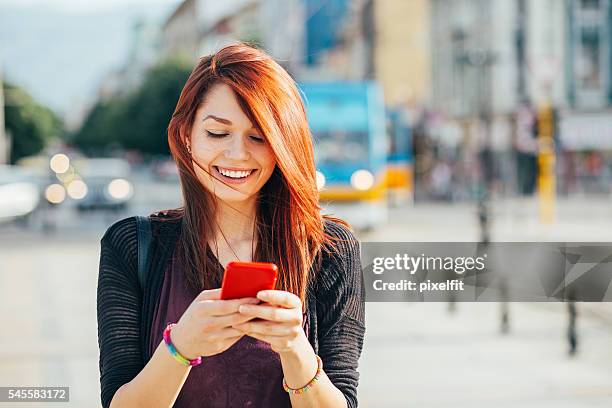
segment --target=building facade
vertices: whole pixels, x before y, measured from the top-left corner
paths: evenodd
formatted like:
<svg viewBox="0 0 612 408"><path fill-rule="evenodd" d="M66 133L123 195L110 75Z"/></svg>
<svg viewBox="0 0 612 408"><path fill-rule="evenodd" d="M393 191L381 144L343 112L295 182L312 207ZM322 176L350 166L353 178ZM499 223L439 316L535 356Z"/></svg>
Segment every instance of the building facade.
<svg viewBox="0 0 612 408"><path fill-rule="evenodd" d="M568 58L565 66L568 77L569 102L575 109L602 109L612 104L612 9L610 0L575 0L566 2L567 12L567 38Z"/></svg>
<svg viewBox="0 0 612 408"><path fill-rule="evenodd" d="M198 19L198 13L201 9L200 0L185 0L177 6L177 7L164 23L161 30L160 56L167 56L180 54L192 58L197 53L201 36Z"/></svg>
<svg viewBox="0 0 612 408"><path fill-rule="evenodd" d="M563 78L565 10L564 4L556 0L432 0L432 39L431 43L433 86L432 107L458 117L470 116L479 111L484 104L495 114L506 114L514 111L521 101L528 100L537 103L545 98L550 98L555 105L564 105L567 99Z"/></svg>
<svg viewBox="0 0 612 408"><path fill-rule="evenodd" d="M388 105L408 104L413 105L429 104L431 97L431 71L430 32L431 12L429 0L415 0L409 1L397 0L373 1L374 13L374 25L373 36L374 50L373 55L374 75L382 84L385 95L385 100Z"/></svg>

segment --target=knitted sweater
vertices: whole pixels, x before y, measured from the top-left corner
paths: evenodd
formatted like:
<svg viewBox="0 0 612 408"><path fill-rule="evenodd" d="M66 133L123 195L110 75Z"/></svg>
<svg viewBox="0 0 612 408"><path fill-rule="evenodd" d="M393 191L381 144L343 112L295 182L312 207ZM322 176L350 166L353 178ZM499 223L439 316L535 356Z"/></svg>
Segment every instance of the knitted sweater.
<svg viewBox="0 0 612 408"><path fill-rule="evenodd" d="M110 226L102 238L97 291L97 312L101 400L103 408L108 408L117 389L134 378L144 367L151 357L148 347L153 315L160 292L164 269L171 258L173 248L180 234L181 223L174 210L160 212L151 216L153 237L150 249L150 261L143 290L138 282L138 248L135 216L123 219ZM341 239L336 245L337 251L330 254L321 252L322 260L320 269L313 271L315 278L307 291L306 317L308 322L308 338L314 350L322 359L325 373L336 387L344 394L349 408L357 407L358 362L362 349L365 330L365 299L359 243L349 229L339 224L326 219L325 224L326 232Z"/></svg>

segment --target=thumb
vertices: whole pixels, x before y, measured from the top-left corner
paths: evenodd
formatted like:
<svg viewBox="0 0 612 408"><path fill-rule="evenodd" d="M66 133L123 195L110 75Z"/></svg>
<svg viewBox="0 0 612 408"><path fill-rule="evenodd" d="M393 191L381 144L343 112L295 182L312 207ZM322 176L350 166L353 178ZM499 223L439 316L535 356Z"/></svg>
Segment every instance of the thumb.
<svg viewBox="0 0 612 408"><path fill-rule="evenodd" d="M205 290L201 291L195 299L199 301L204 300L220 300L221 288L216 288L218 289L213 289Z"/></svg>

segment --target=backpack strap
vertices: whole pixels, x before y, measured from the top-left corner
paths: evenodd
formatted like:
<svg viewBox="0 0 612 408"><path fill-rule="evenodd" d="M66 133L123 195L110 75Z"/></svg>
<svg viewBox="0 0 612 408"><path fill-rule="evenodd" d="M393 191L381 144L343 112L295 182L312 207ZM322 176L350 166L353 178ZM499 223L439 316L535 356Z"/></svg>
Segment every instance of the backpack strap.
<svg viewBox="0 0 612 408"><path fill-rule="evenodd" d="M144 289L146 278L148 259L148 255L152 236L151 229L151 222L149 216L136 216L138 240L138 277L141 289Z"/></svg>

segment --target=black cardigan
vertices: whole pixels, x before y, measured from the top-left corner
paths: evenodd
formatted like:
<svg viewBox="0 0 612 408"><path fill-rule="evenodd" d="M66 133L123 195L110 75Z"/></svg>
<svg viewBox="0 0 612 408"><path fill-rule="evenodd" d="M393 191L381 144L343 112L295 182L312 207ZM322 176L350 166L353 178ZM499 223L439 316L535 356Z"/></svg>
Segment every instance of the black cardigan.
<svg viewBox="0 0 612 408"><path fill-rule="evenodd" d="M97 312L101 400L103 408L108 408L117 389L134 378L144 367L151 357L148 352L149 334L158 297L160 293L164 269L172 254L172 250L180 233L181 220L169 217L170 211L163 211L152 216L152 228L153 236L150 253L151 260L143 292L140 287L137 274L137 248L136 217L131 217L120 220L110 226L102 238L97 291ZM328 233L341 239L337 244L338 251L330 255L322 252L321 268L316 271L314 283L308 287L306 318L309 324L308 336L313 349L322 359L325 372L335 386L344 394L349 408L357 407L358 362L362 349L365 330L365 313L363 277L361 271L359 242L347 228L337 223L325 220L325 228Z"/></svg>

